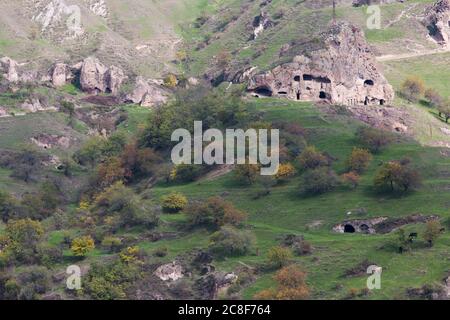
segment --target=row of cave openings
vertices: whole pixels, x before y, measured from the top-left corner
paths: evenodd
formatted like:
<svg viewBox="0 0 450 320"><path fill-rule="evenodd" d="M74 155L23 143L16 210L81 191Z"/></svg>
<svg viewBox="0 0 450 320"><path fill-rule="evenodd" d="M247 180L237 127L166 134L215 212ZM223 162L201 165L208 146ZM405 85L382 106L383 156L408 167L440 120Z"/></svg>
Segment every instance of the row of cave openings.
<svg viewBox="0 0 450 320"><path fill-rule="evenodd" d="M314 77L308 74L304 74L303 76L297 75L294 78L294 82L300 83L302 77L304 82L308 83L308 81L315 81L321 83L323 89L323 84L331 84L331 80L326 77ZM263 96L264 97L273 97L273 91L267 86L262 86L255 89L254 92L257 97ZM319 99L324 100L330 100L331 98L330 94L325 92L322 89L319 93ZM364 86L366 87L375 85L373 80L364 80ZM372 101L369 97L365 97L364 105L372 104L375 102L373 98ZM349 105L354 105L358 103L356 99L349 99L348 102ZM301 100L301 94L300 90L297 90L296 95L296 100ZM284 96L289 93L285 91L279 91L278 94ZM385 100L381 99L378 101L380 105L385 105ZM307 86L306 89L311 91L311 88Z"/></svg>

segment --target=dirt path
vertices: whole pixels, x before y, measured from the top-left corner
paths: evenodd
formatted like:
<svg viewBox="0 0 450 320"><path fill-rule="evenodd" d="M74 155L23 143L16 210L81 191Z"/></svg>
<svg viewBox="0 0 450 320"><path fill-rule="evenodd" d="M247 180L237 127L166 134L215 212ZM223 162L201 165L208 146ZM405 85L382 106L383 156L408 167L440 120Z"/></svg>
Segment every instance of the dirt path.
<svg viewBox="0 0 450 320"><path fill-rule="evenodd" d="M413 4L408 8L404 10L393 20L387 24L384 28L385 29L389 28L390 27L394 24L398 22L408 13L415 8L418 4L419 3L414 3L416 4Z"/></svg>
<svg viewBox="0 0 450 320"><path fill-rule="evenodd" d="M412 58L431 55L450 52L450 47L446 47L444 48L440 48L436 49L426 50L418 52L413 52L401 54L392 54L380 56L376 58L379 62L388 61L399 60Z"/></svg>

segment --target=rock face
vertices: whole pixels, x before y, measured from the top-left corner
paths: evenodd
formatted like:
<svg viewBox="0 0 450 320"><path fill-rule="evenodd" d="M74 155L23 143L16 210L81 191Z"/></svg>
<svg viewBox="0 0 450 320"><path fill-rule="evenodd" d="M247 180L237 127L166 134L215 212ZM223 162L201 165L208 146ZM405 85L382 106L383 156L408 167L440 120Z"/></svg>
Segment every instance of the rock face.
<svg viewBox="0 0 450 320"><path fill-rule="evenodd" d="M127 78L122 69L114 66L108 68L101 63L97 58L89 57L84 60L81 67L80 78L80 82L82 90L91 94L108 93L117 94L123 81Z"/></svg>
<svg viewBox="0 0 450 320"><path fill-rule="evenodd" d="M169 93L159 84L151 80L147 80L141 77L137 77L135 87L132 93L127 96L126 100L135 103L145 107L152 107L162 105L168 101Z"/></svg>
<svg viewBox="0 0 450 320"><path fill-rule="evenodd" d="M450 45L450 0L439 0L434 4L428 7L425 12L426 16L424 22L429 31L430 36L440 44L446 46Z"/></svg>
<svg viewBox="0 0 450 320"><path fill-rule="evenodd" d="M272 96L294 100L323 102L346 105L382 105L390 103L394 97L394 91L379 70L374 56L365 40L363 32L358 28L346 22L342 22L332 27L328 31L320 36L323 43L322 48L294 57L292 62L283 64L266 73L253 76L249 82L248 89L256 97Z"/></svg>

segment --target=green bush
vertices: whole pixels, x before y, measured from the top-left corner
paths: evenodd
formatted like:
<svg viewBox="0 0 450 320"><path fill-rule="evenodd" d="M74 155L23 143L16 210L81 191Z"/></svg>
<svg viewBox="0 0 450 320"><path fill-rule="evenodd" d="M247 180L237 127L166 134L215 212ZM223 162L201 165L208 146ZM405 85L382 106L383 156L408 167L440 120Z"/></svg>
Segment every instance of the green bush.
<svg viewBox="0 0 450 320"><path fill-rule="evenodd" d="M227 256L238 256L243 255L249 252L252 246L252 237L249 233L245 231L241 231L233 227L229 226L224 226L218 231L212 234L210 238L210 243L209 247L212 253L222 257Z"/></svg>
<svg viewBox="0 0 450 320"><path fill-rule="evenodd" d="M185 208L188 203L188 200L183 194L174 192L170 194L162 197L162 199L161 199L163 211L167 213L177 213Z"/></svg>

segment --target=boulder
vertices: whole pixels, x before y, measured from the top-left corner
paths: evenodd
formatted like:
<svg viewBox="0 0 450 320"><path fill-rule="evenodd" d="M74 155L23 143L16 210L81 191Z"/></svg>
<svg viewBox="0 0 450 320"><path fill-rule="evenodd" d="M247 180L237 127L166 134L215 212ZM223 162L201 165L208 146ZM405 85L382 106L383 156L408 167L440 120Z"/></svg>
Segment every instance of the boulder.
<svg viewBox="0 0 450 320"><path fill-rule="evenodd" d="M127 96L126 100L135 104L139 104L144 107L151 107L158 106L164 104L168 101L169 96L169 92L160 85L155 82L151 80L147 80L142 77L137 77L135 87L132 93Z"/></svg>
<svg viewBox="0 0 450 320"><path fill-rule="evenodd" d="M394 91L382 74L376 62L375 57L366 41L362 30L346 22L341 22L330 27L328 31L320 35L320 46L317 45L317 40L312 40L312 44L303 46L303 51L299 54L291 51L299 49L295 46L289 49L293 56L292 61L278 66L268 72L255 75L250 80L247 88L255 97L279 97L293 100L322 102L345 105L382 105L390 103L394 97Z"/></svg>

